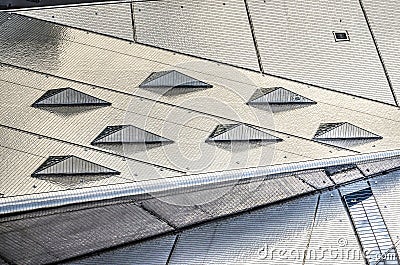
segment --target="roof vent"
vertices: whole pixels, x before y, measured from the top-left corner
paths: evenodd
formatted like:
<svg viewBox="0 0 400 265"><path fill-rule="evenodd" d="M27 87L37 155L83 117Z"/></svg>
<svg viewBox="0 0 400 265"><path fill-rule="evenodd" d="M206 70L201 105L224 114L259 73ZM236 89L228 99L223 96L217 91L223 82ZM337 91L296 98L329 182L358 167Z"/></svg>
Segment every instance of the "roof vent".
<svg viewBox="0 0 400 265"><path fill-rule="evenodd" d="M121 173L114 170L94 163L75 156L69 155L71 156L51 156L30 176L35 177L62 176L71 176L94 175L118 175Z"/></svg>
<svg viewBox="0 0 400 265"><path fill-rule="evenodd" d="M212 88L212 85L208 84L174 70L169 71L154 72L138 87L143 88Z"/></svg>
<svg viewBox="0 0 400 265"><path fill-rule="evenodd" d="M350 37L349 36L348 31L341 32L333 31L333 34L336 42L349 41L350 41Z"/></svg>
<svg viewBox="0 0 400 265"><path fill-rule="evenodd" d="M324 123L320 125L313 139L320 140L355 140L376 139L382 139L382 137L366 130L349 123L345 122L338 123Z"/></svg>
<svg viewBox="0 0 400 265"><path fill-rule="evenodd" d="M132 143L169 143L173 142L172 140L165 138L142 129L136 127L131 125L119 125L117 126L107 126L96 138L92 143L93 145L98 144L111 144Z"/></svg>
<svg viewBox="0 0 400 265"><path fill-rule="evenodd" d="M271 88L265 88L257 89L250 99L248 104L316 104L316 102L312 100L281 87L273 87Z"/></svg>
<svg viewBox="0 0 400 265"><path fill-rule="evenodd" d="M238 141L261 142L261 141L266 142L275 142L282 141L282 139L274 136L258 129L250 125L238 123L239 124L228 124L218 125L210 135L206 141L211 142L219 142Z"/></svg>
<svg viewBox="0 0 400 265"><path fill-rule="evenodd" d="M32 106L35 107L63 107L68 106L66 107L75 106L108 106L112 104L108 102L84 93L71 88L61 88L59 89L54 89L48 91L37 100Z"/></svg>

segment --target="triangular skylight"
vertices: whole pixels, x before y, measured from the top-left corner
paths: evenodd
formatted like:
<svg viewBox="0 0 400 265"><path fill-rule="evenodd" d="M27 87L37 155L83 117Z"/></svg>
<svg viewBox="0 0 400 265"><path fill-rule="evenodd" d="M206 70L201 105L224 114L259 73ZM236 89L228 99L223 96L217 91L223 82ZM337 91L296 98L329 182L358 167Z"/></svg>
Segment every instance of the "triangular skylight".
<svg viewBox="0 0 400 265"><path fill-rule="evenodd" d="M116 126L107 126L96 138L91 144L97 144L130 143L163 143L172 142L172 140L168 139L147 131L136 127L131 125L120 125Z"/></svg>
<svg viewBox="0 0 400 265"><path fill-rule="evenodd" d="M50 156L32 175L32 177L58 176L70 176L93 175L119 175L120 172L97 164L72 155L70 156Z"/></svg>
<svg viewBox="0 0 400 265"><path fill-rule="evenodd" d="M71 88L61 88L59 89L54 89L48 91L37 100L32 106L35 107L54 107L75 106L108 106L112 104L108 102L84 93Z"/></svg>
<svg viewBox="0 0 400 265"><path fill-rule="evenodd" d="M283 141L279 138L258 129L250 125L238 123L239 124L226 124L218 125L210 135L206 141L212 141L216 142L221 141L221 142L226 141L266 141L272 142Z"/></svg>
<svg viewBox="0 0 400 265"><path fill-rule="evenodd" d="M381 139L382 137L378 135L361 128L349 123L345 122L338 123L325 123L320 125L313 139L322 140L353 140L374 139Z"/></svg>
<svg viewBox="0 0 400 265"><path fill-rule="evenodd" d="M263 88L257 89L250 99L248 104L316 104L316 102L312 100L291 91L281 87L275 87L271 88Z"/></svg>
<svg viewBox="0 0 400 265"><path fill-rule="evenodd" d="M210 88L213 86L211 85L196 79L174 70L169 71L154 72L138 87L143 88Z"/></svg>

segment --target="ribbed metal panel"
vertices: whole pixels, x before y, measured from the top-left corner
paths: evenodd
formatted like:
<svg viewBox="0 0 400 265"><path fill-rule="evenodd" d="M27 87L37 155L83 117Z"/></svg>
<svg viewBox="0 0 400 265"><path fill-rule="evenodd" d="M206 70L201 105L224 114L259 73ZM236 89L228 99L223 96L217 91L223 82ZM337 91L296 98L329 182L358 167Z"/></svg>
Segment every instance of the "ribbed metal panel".
<svg viewBox="0 0 400 265"><path fill-rule="evenodd" d="M0 193L5 194L5 197L19 195L35 194L33 196L35 199L40 193L45 194L47 192L73 189L85 187L104 186L120 183L128 183L137 180L136 177L140 179L146 178L145 176L152 178L159 178L162 176L170 176L177 175L168 170L161 170L151 165L134 161L102 152L88 149L63 142L43 138L30 134L16 131L10 129L0 128L1 148L1 161L0 188ZM108 168L121 172L121 175L101 175L97 177L85 176L64 176L61 178L57 176L51 176L40 178L30 177L50 155L68 156L72 155ZM132 175L137 173L137 177ZM113 186L108 186L111 190Z"/></svg>
<svg viewBox="0 0 400 265"><path fill-rule="evenodd" d="M213 86L206 83L184 74L174 70L168 71L156 72L152 73L139 87L144 88L154 88L158 87L165 88L210 88Z"/></svg>
<svg viewBox="0 0 400 265"><path fill-rule="evenodd" d="M102 207L34 218L29 218L13 221L0 223L0 239L1 243L0 254L14 263L19 264L40 264L60 261L60 260L125 243L171 230L169 226L142 209L132 204L121 204Z"/></svg>
<svg viewBox="0 0 400 265"><path fill-rule="evenodd" d="M400 17L396 15L400 12L400 6L398 1L394 0L381 1L365 0L361 0L366 13L374 36L385 66L390 78L395 93L398 99L400 96L400 79L398 75L400 68L400 56L397 48L400 44L400 40L396 37L399 33L400 23Z"/></svg>
<svg viewBox="0 0 400 265"><path fill-rule="evenodd" d="M321 194L317 212L307 252L307 258L304 264L307 265L319 265L336 264L351 265L349 264L365 265L363 254L353 230L352 225L341 200L341 198L337 190Z"/></svg>
<svg viewBox="0 0 400 265"><path fill-rule="evenodd" d="M302 180L303 180L308 184L315 188L320 189L328 187L335 185L334 184L328 177L323 170L316 170L312 171L302 172L295 174L295 175Z"/></svg>
<svg viewBox="0 0 400 265"><path fill-rule="evenodd" d="M357 166L354 164L343 164L341 165L332 166L328 167L325 167L325 170L326 174L330 176L335 174L351 170L351 169L355 169Z"/></svg>
<svg viewBox="0 0 400 265"><path fill-rule="evenodd" d="M258 62L244 2L239 0L224 1L220 0L207 0L194 2L189 0L167 0L165 1L146 1L134 3L136 37L138 42L176 51L200 57L255 70L259 70Z"/></svg>
<svg viewBox="0 0 400 265"><path fill-rule="evenodd" d="M271 203L310 192L316 190L294 176L290 175L288 176L277 176L264 178L266 180L246 182L242 183L240 182L225 194L217 199L205 204L199 205L200 208L215 217L226 215L253 208L259 206Z"/></svg>
<svg viewBox="0 0 400 265"><path fill-rule="evenodd" d="M193 203L193 205L189 205L191 201L190 200L194 194L189 193L171 197L147 200L141 202L141 206L147 210L155 213L160 216L169 223L176 227L182 227L190 225L212 219L212 215L209 214ZM203 198L203 200L207 200L209 198Z"/></svg>
<svg viewBox="0 0 400 265"><path fill-rule="evenodd" d="M400 168L400 158L393 158L391 159L379 160L363 163L361 163L357 164L358 168L362 171L364 175L369 176L377 174L381 172L390 171L392 171Z"/></svg>
<svg viewBox="0 0 400 265"><path fill-rule="evenodd" d="M38 9L22 11L17 11L16 13L27 16L57 23L78 28L116 37L129 40L133 40L133 33L131 9L131 4L126 2L124 3L111 3L99 5L88 5L78 6L62 7L58 8L56 7L45 9Z"/></svg>
<svg viewBox="0 0 400 265"><path fill-rule="evenodd" d="M400 239L400 229L399 222L400 204L397 198L399 198L400 194L400 172L396 171L382 176L377 177L370 181L372 190L374 194L376 200L386 224L392 239L396 244L397 253L400 251L399 245L398 243Z"/></svg>
<svg viewBox="0 0 400 265"><path fill-rule="evenodd" d="M48 158L32 175L33 177L48 176L60 176L65 175L69 176L80 175L119 175L120 172L97 164L83 159L78 157L72 156L53 157Z"/></svg>
<svg viewBox="0 0 400 265"><path fill-rule="evenodd" d="M291 91L281 87L275 87L273 88L265 88L257 89L256 91L250 99L248 104L315 104L316 102L312 100Z"/></svg>
<svg viewBox="0 0 400 265"><path fill-rule="evenodd" d="M279 250L293 249L303 254L306 247L309 230L312 224L313 216L315 209L317 196L304 198L280 205L275 206L216 223L213 223L184 232L180 235L171 257L169 264L280 264L288 264L288 259L283 259L277 256L271 257L271 252L268 256L263 252L266 248ZM289 264L302 264L302 259L290 259Z"/></svg>
<svg viewBox="0 0 400 265"><path fill-rule="evenodd" d="M356 192L360 190L366 189L370 188L370 187L366 181L359 181L348 185L342 186L340 188L340 192L342 196Z"/></svg>
<svg viewBox="0 0 400 265"><path fill-rule="evenodd" d="M364 176L360 171L359 169L355 168L353 169L352 169L336 173L337 174L332 174L330 177L336 184L340 184L351 181L364 178Z"/></svg>
<svg viewBox="0 0 400 265"><path fill-rule="evenodd" d="M166 264L174 242L176 236L169 236L149 241L122 248L115 250L110 251L83 259L66 263L63 264L74 265L145 265L143 264L152 265L164 265Z"/></svg>
<svg viewBox="0 0 400 265"><path fill-rule="evenodd" d="M209 115L200 115L196 112L165 105L115 92L84 85L79 85L57 78L32 73L3 66L5 82L0 81L0 85L5 92L1 100L0 109L4 113L1 117L1 123L7 125L48 136L87 146L109 125L122 124L130 124L169 139L173 139L174 143L167 145L124 145L102 144L95 147L130 157L190 172L209 171L218 171L222 169L233 169L299 161L317 158L349 154L349 152L329 152L332 148L308 141L292 137L277 145L261 144L252 144L246 147L240 143L234 146L232 151L214 144L204 142L217 124L228 122L221 118L215 118ZM29 106L49 88L60 87L71 86L87 94L112 102L112 107L92 108L33 108ZM281 138L285 135L263 130ZM206 110L220 109L217 105ZM7 112L11 107L13 112ZM240 106L245 107L241 102Z"/></svg>
<svg viewBox="0 0 400 265"><path fill-rule="evenodd" d="M314 137L314 139L329 140L329 139L334 140L347 139L351 140L352 139L381 139L382 137L366 130L349 123L345 122L346 123L335 123L321 124L319 128Z"/></svg>
<svg viewBox="0 0 400 265"><path fill-rule="evenodd" d="M218 125L206 141L270 141L274 142L281 141L283 140L270 134L262 131L252 126L243 124L227 124L223 125Z"/></svg>
<svg viewBox="0 0 400 265"><path fill-rule="evenodd" d="M354 225L364 250L368 252L367 258L370 264L376 264L380 257L391 251L393 247L393 243L390 236L371 189L368 188L348 194L344 196L345 201L348 208Z"/></svg>
<svg viewBox="0 0 400 265"><path fill-rule="evenodd" d="M0 214L14 213L58 206L63 206L78 203L93 201L98 201L123 197L141 195L146 191L149 193L156 193L162 191L186 188L200 187L203 185L213 185L246 179L254 179L269 175L273 175L321 168L341 164L347 164L356 163L367 160L381 159L398 156L399 151L387 151L389 152L373 153L369 154L318 160L265 167L252 168L211 173L183 176L179 176L175 178L171 178L143 181L139 185L136 183L127 183L123 185L117 185L105 187L101 187L94 185L89 188L83 188L76 191L60 191L60 187L48 186L43 187L48 191L53 191L58 190L58 192L29 195L22 197L5 198L1 199L2 203L2 208L0 208ZM3 183L9 184L4 188L15 194L27 194L40 192L40 189L33 190L30 183L25 183L26 175L35 170L38 165L30 164L28 169L26 165L16 169L12 159L4 159L8 162L1 171L5 172ZM340 189L343 194L369 187L365 182L358 182L353 185L348 185ZM147 167L137 163L134 168L141 174L149 174ZM155 173L166 177L171 176L167 170ZM19 151L10 155L15 159L21 156ZM99 163L111 157L103 157L98 155ZM302 181L299 186L297 177L295 183L301 191L301 186L305 185ZM280 192L280 190L272 186L272 190ZM21 138L32 143L33 139L27 139ZM77 152L80 149L74 149L73 152ZM83 152L78 155L82 156L86 153ZM274 192L269 193L274 197ZM122 168L120 172L126 172ZM286 182L285 186L290 186ZM49 152L47 149L43 152ZM269 201L270 197L265 199ZM41 182L42 185L47 183ZM0 135L4 135L3 131ZM109 163L114 162L110 160Z"/></svg>
<svg viewBox="0 0 400 265"><path fill-rule="evenodd" d="M255 35L265 72L343 92L392 104L395 102L386 78L370 33L358 1L347 0L343 1L276 1L248 0L249 9L253 24ZM342 32L346 30L349 31L350 41L336 43L332 31Z"/></svg>
<svg viewBox="0 0 400 265"><path fill-rule="evenodd" d="M131 125L123 125L121 126L109 126L103 130L100 134L92 143L93 144L116 143L154 143L173 142L170 140L142 129Z"/></svg>
<svg viewBox="0 0 400 265"><path fill-rule="evenodd" d="M32 105L36 107L67 106L108 106L112 104L108 102L89 95L85 93L69 88L65 88L61 89L57 89L48 91Z"/></svg>

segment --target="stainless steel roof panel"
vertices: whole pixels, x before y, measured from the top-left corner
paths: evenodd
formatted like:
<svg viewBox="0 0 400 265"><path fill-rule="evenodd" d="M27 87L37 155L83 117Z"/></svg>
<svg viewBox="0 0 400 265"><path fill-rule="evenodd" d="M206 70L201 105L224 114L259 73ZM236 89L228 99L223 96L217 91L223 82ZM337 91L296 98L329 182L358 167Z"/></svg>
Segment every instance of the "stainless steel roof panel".
<svg viewBox="0 0 400 265"><path fill-rule="evenodd" d="M120 204L65 213L34 218L29 218L13 221L0 223L0 235L2 246L0 250L0 254L15 263L20 264L37 264L55 262L68 258L85 254L98 250L133 241L171 230L170 227L139 207L132 204Z"/></svg>
<svg viewBox="0 0 400 265"><path fill-rule="evenodd" d="M219 184L229 183L245 179L255 179L265 176L322 168L328 166L343 164L356 163L369 159L371 160L393 156L399 156L398 151L390 151L382 153L376 153L338 158L303 162L247 169L216 172L203 174L181 176L166 179L161 178L145 181L138 183L129 183L105 187L97 186L93 186L89 188L72 191L63 191L30 195L13 198L2 198L2 207L0 211L1 214L20 212L37 209L66 205L91 201L98 201L129 196L141 195L145 192L152 193L156 193L161 191L188 188L199 187L210 184L214 185ZM341 187L342 194L369 186L363 181ZM14 181L8 186L15 190ZM29 194L25 189L22 194ZM22 187L18 187L17 191L21 191ZM301 180L297 179L294 183ZM165 173L167 171L160 171ZM20 180L20 178L13 181Z"/></svg>
<svg viewBox="0 0 400 265"><path fill-rule="evenodd" d="M61 63L62 67L54 70L55 66L49 70L50 66L43 62L39 64L32 64L29 58L37 56L30 48L24 46L25 56L17 58L3 54L2 60L14 64L72 79L129 93L150 97L154 100L161 100L181 107L190 102L190 108L200 112L209 112L210 114L254 124L260 123L261 127L272 128L277 127L278 131L282 130L288 133L298 132L303 137L310 139L321 120L319 120L304 124L304 110L300 113L301 117L293 117L290 122L280 118L278 124L272 121L270 113L253 108L243 106L247 99L258 86L251 84L250 76L261 83L270 80L272 84L278 81L267 78L261 78L254 73L232 71L233 67L221 66L185 56L177 55L164 51L135 44L130 45L125 42L92 34L84 34L80 31L58 26L68 33L56 39L62 48L57 50L61 55L54 62ZM189 94L170 97L142 89L132 89L137 86L147 77L150 72L168 70L173 66L184 73L212 84L214 88L207 90L207 94L203 91L198 91L194 94ZM335 152L338 150L310 142L306 147L318 152L319 157L323 152L328 156L330 151ZM379 150L388 146L397 134L392 131L389 136L383 134L385 146L374 148ZM39 32L34 32L27 36L27 41L35 42L33 36ZM310 116L320 117L323 112L318 108L318 113ZM354 112L346 113L345 117L354 117ZM362 151L371 151L370 146L365 146ZM381 119L380 123L372 123L379 125L384 121L387 125L387 120ZM302 129L298 131L299 125L298 121L302 123ZM222 103L218 100L210 100L210 98L222 99ZM204 103L210 107L204 110ZM218 72L223 77L215 77ZM80 56L77 50L86 56ZM343 113L343 106L339 110ZM306 153L312 154L309 149ZM336 110L331 113L338 114Z"/></svg>
<svg viewBox="0 0 400 265"><path fill-rule="evenodd" d="M346 195L360 190L369 188L369 186L367 182L365 181L357 181L359 182L352 183L348 185L343 186L339 188L341 195L344 196Z"/></svg>
<svg viewBox="0 0 400 265"><path fill-rule="evenodd" d="M313 191L314 189L297 178L291 175L287 176L267 178L261 181L257 181L246 183L239 183L232 188L232 190L227 191L224 195L217 199L205 204L199 205L200 208L215 217L226 215L274 202L307 193Z"/></svg>
<svg viewBox="0 0 400 265"><path fill-rule="evenodd" d="M306 248L309 231L311 227L317 200L317 196L312 196L246 214L233 218L228 219L183 232L179 237L171 257L169 264L187 264L188 260L192 264L288 264L288 260L275 257L271 258L271 253L266 256L263 252L267 247L278 250L285 249L293 249L303 254ZM290 259L290 264L302 264L302 259Z"/></svg>
<svg viewBox="0 0 400 265"><path fill-rule="evenodd" d="M367 176L371 176L376 174L380 172L388 171L392 171L400 168L400 158L392 158L394 159L379 160L363 163L361 163L357 164L358 168L362 171L363 174Z"/></svg>
<svg viewBox="0 0 400 265"><path fill-rule="evenodd" d="M134 3L134 7L136 38L138 42L195 56L230 64L237 66L259 71L258 61L244 2L236 0L233 0L224 2L220 0L208 0L196 2L186 0L176 1L168 0L166 1L146 1Z"/></svg>
<svg viewBox="0 0 400 265"><path fill-rule="evenodd" d="M138 180L146 175L156 178L163 176L167 176L180 175L176 172L167 170L161 170L151 165L135 161L112 155L99 151L91 150L90 152L87 148L44 138L39 138L38 136L1 127L0 129L1 141L1 154L3 163L1 165L2 174L0 176L0 192L8 196L35 194L52 191L97 186L120 183L128 183ZM31 174L46 160L49 155L65 156L74 155L84 159L116 170L122 173L118 176L114 176L90 178L83 177L49 178L40 179L31 177ZM133 174L138 174L136 178Z"/></svg>
<svg viewBox="0 0 400 265"><path fill-rule="evenodd" d="M148 241L125 247L114 250L104 252L93 256L70 262L64 263L70 265L141 265L145 264L160 265L164 265L166 264L174 243L176 236L168 236L157 239Z"/></svg>
<svg viewBox="0 0 400 265"><path fill-rule="evenodd" d="M399 177L400 173L397 171L391 173L376 177L370 181L370 184L378 205L392 240L396 243L396 247L397 251L400 251L398 242L400 241L400 229L398 225L398 218L400 209L400 205L396 199L400 194Z"/></svg>
<svg viewBox="0 0 400 265"><path fill-rule="evenodd" d="M155 213L160 216L169 223L176 227L182 227L194 224L212 219L212 215L207 213L195 204L191 205L188 205L193 194L182 194L182 195L170 197L171 198L157 198L141 202L141 206L145 209ZM209 200L203 197L202 200Z"/></svg>
<svg viewBox="0 0 400 265"><path fill-rule="evenodd" d="M400 80L397 74L400 70L399 55L397 48L400 43L399 39L395 37L398 35L398 29L400 25L400 19L396 14L400 11L400 7L397 1L391 0L383 2L368 0L362 0L361 2L365 11L373 34L382 57L383 62L388 73L394 90L397 97L400 97Z"/></svg>
<svg viewBox="0 0 400 265"><path fill-rule="evenodd" d="M3 71L0 78L7 81L0 81L1 88L10 91L2 97L0 107L5 113L1 118L2 123L11 126L63 140L84 145L90 144L106 126L122 124L131 124L177 142L166 147L146 148L136 148L132 146L115 147L109 146L97 146L106 150L149 161L193 172L220 170L222 165L229 169L263 165L302 161L323 156L333 156L349 154L349 152L336 150L331 153L329 148L309 141L287 136L267 130L262 130L285 140L274 145L228 146L215 146L204 142L217 124L226 123L227 120L178 108L133 97L128 97L124 94L74 83L60 79L3 66ZM87 109L37 109L29 107L47 88L71 86L77 90L106 100L113 103L112 107ZM199 153L192 151L200 149L203 153L215 158L214 163L207 165L211 160L204 155L198 160ZM5 111L13 106L13 113ZM298 149L299 144L304 147ZM265 159L259 159L262 155Z"/></svg>
<svg viewBox="0 0 400 265"><path fill-rule="evenodd" d="M357 168L355 169L351 169L346 171L340 172L336 174L331 175L330 178L337 184L341 184L347 182L353 181L355 180L364 178L364 176Z"/></svg>
<svg viewBox="0 0 400 265"><path fill-rule="evenodd" d="M53 22L73 27L91 31L124 39L133 41L133 28L131 10L131 4L127 2L122 3L106 3L99 5L65 6L57 8L57 7L27 10L23 11L16 11L16 13L27 16Z"/></svg>
<svg viewBox="0 0 400 265"><path fill-rule="evenodd" d="M296 176L311 186L317 188L315 189L320 189L328 187L335 185L334 184L331 179L327 176L323 170L313 170L315 171L311 171L296 173L295 176Z"/></svg>
<svg viewBox="0 0 400 265"><path fill-rule="evenodd" d="M383 218L379 210L377 203L370 187L369 187L344 195L344 199L347 207L364 250L366 254L366 258L369 262L369 264L376 264L377 258L384 255L394 247L391 237L390 237ZM399 259L396 257L397 263Z"/></svg>
<svg viewBox="0 0 400 265"><path fill-rule="evenodd" d="M299 2L277 1L271 2L259 0L249 0L248 4L254 28L255 35L265 72L271 74L359 96L395 105L395 102L367 25L358 1L345 0L347 1ZM347 30L350 36L350 42L335 42L332 31ZM360 76L360 69L369 74Z"/></svg>
<svg viewBox="0 0 400 265"><path fill-rule="evenodd" d="M347 265L354 264L365 264L361 249L353 230L352 225L337 190L323 193L321 195L315 220L308 248L307 255L306 265L329 264L343 264ZM336 256L335 251L342 254ZM327 250L326 253L322 251Z"/></svg>

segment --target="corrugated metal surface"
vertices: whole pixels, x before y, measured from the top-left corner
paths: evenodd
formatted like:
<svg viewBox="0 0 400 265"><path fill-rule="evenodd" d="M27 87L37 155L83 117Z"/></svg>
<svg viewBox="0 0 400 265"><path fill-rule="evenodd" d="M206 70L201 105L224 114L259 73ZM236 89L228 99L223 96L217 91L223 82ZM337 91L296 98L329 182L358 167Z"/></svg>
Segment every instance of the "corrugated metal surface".
<svg viewBox="0 0 400 265"><path fill-rule="evenodd" d="M105 252L98 255L93 256L83 259L66 263L64 264L73 265L145 265L143 264L152 265L164 265L166 264L173 245L175 241L176 236L170 236L145 242L134 245L122 248L115 250Z"/></svg>
<svg viewBox="0 0 400 265"><path fill-rule="evenodd" d="M188 205L193 195L192 193L188 194L183 194L179 196L175 196L167 198L157 198L141 202L142 207L150 211L155 213L160 216L166 220L171 224L176 227L182 227L190 225L212 219L212 215L206 212L196 205ZM208 200L208 198L203 198L203 200Z"/></svg>
<svg viewBox="0 0 400 265"><path fill-rule="evenodd" d="M283 131L310 139L321 121L321 115L326 116L340 115L358 120L361 116L366 117L358 112L344 110L360 101L351 100L349 106L334 107L325 105L322 109L313 107L320 104L290 113L295 115L289 119L279 116L279 124L275 124L275 120L268 111L243 106L256 88L266 83L274 86L279 84L278 79L263 77L257 74L237 70L233 67L221 66L203 61L135 44L129 44L121 41L94 34L88 34L75 30L59 27L66 31L62 38L57 38L61 48L56 51L61 54L55 61L63 66L59 69L49 68L48 62L41 62L42 50L38 48L35 54L27 45L21 45L24 52L24 56L13 54L8 42L4 43L6 52L0 55L0 59L10 63L47 72L76 80L104 86L121 91L150 97L154 100L158 99L180 107L184 107L211 114L253 124L258 124L265 128L279 127L279 131ZM213 88L182 95L169 96L144 89L132 89L141 84L151 72L166 70L176 68L184 73L211 84ZM290 148L313 157L346 155L351 153L305 141L302 148ZM378 132L385 128L385 144L375 148L382 151L389 146L393 147L393 140L398 137L394 130L387 127L388 121L368 115L368 119L373 119L375 123L362 127ZM29 42L35 44L35 35L39 34L37 30L21 36L25 43ZM300 86L286 81L279 85L291 88ZM305 139L292 138L293 146L300 144ZM341 103L344 99L339 95L334 95L329 98L340 98L334 105ZM328 91L320 90L315 91L314 95L324 95ZM371 150L371 146L366 145L361 149L365 152ZM21 28L28 28L28 22L24 22ZM251 80L257 80L258 86L253 85ZM303 87L303 92L310 93L308 88ZM389 109L384 112L392 113L393 110ZM15 25L10 22L7 27ZM398 125L389 121L394 127ZM288 161L281 158L280 162ZM203 108L206 103L208 108ZM375 104L373 109L378 108ZM142 111L148 110L149 106ZM380 126L384 123L385 127Z"/></svg>
<svg viewBox="0 0 400 265"><path fill-rule="evenodd" d="M400 11L400 6L398 1L392 0L383 1L362 0L363 5L365 10L372 30L384 63L389 75L394 90L397 97L400 97L400 79L397 74L400 70L400 63L399 65L400 56L397 48L400 44L400 40L396 37L399 33L400 19L396 14Z"/></svg>
<svg viewBox="0 0 400 265"><path fill-rule="evenodd" d="M131 182L147 177L156 178L178 175L176 172L172 172L168 170L161 170L150 165L133 161L120 157L107 154L100 151L89 150L85 148L57 141L39 137L37 136L4 128L0 128L1 142L1 156L2 160L1 167L0 184L0 192L8 196L32 194L85 187L89 187ZM122 175L95 178L77 177L60 177L40 179L31 177L31 174L47 159L49 155L74 155L84 159L119 171Z"/></svg>
<svg viewBox="0 0 400 265"><path fill-rule="evenodd" d="M303 180L308 184L315 188L320 189L328 187L335 185L325 173L323 170L315 170L313 171L302 172L295 174L295 175L302 180Z"/></svg>
<svg viewBox="0 0 400 265"><path fill-rule="evenodd" d="M400 226L398 225L399 221L400 205L399 201L397 199L400 195L400 172L396 171L385 175L380 176L375 178L370 181L371 187L373 192L382 215L384 219L388 229L393 241L397 244L396 248L398 253L400 250L398 243L400 239Z"/></svg>
<svg viewBox="0 0 400 265"><path fill-rule="evenodd" d="M78 157L74 156L51 156L31 175L35 177L46 176L56 176L65 175L69 176L86 175L93 175L91 174L100 175L118 175L121 173L117 171Z"/></svg>
<svg viewBox="0 0 400 265"><path fill-rule="evenodd" d="M311 227L317 199L317 195L297 200L281 205L276 206L207 225L184 232L179 237L171 257L169 264L288 264L288 259L277 256L265 255L266 248L273 249L279 250L292 249L296 251L295 257L289 257L290 264L302 264L302 256L298 259L298 254L303 254L306 248L309 231Z"/></svg>
<svg viewBox="0 0 400 265"><path fill-rule="evenodd" d="M168 142L172 142L171 140L164 138L160 136L139 128L131 125L124 125L120 126L107 126L96 138L93 143L97 144L104 143L155 143Z"/></svg>
<svg viewBox="0 0 400 265"><path fill-rule="evenodd" d="M106 150L148 161L169 166L191 172L220 170L224 168L230 169L291 162L308 160L314 158L328 157L349 154L350 152L336 150L309 141L287 136L267 130L262 130L285 140L274 145L256 145L216 146L204 142L217 124L226 123L226 120L172 106L168 106L147 100L143 100L115 92L74 83L60 79L32 73L7 67L4 67L0 78L8 81L0 82L2 89L9 91L2 98L0 108L5 113L1 117L1 122L7 125L87 146L108 126L122 124L130 124L175 141L175 143L167 146L150 148L131 146L96 146ZM113 102L111 107L87 109L37 109L29 106L49 88L69 86L83 92ZM9 112L10 107L14 112Z"/></svg>
<svg viewBox="0 0 400 265"><path fill-rule="evenodd" d="M2 242L0 250L0 254L13 262L17 264L38 264L54 262L106 248L125 243L171 230L169 226L142 209L132 204L121 204L66 213L46 216L37 218L28 218L20 220L0 223L0 241Z"/></svg>
<svg viewBox="0 0 400 265"><path fill-rule="evenodd" d="M391 159L379 160L363 163L361 163L357 164L358 168L362 171L363 174L367 176L371 176L377 174L381 172L390 171L392 171L400 168L400 158L395 158Z"/></svg>
<svg viewBox="0 0 400 265"><path fill-rule="evenodd" d="M344 199L357 232L357 234L365 252L368 253L366 257L370 264L375 264L384 254L392 252L393 243L389 234L387 228L373 194L370 188L365 189L350 193L344 196ZM398 262L394 263L398 265Z"/></svg>
<svg viewBox="0 0 400 265"><path fill-rule="evenodd" d="M254 27L255 34L265 72L271 74L276 75L343 92L388 103L395 104L394 99L389 86L364 17L358 1L349 0L339 1L275 1L249 0L248 3ZM336 42L331 31L342 31L348 30L350 38L350 42Z"/></svg>
<svg viewBox="0 0 400 265"><path fill-rule="evenodd" d="M218 0L193 1L187 0L167 0L155 2L150 1L134 3L136 38L139 43L143 43L192 55L258 71L259 69L258 62L245 6L243 1L237 0L226 1Z"/></svg>
<svg viewBox="0 0 400 265"><path fill-rule="evenodd" d="M274 88L262 88L257 90L250 99L248 103L251 104L312 104L316 103L316 102L284 88L280 87L276 87Z"/></svg>
<svg viewBox="0 0 400 265"><path fill-rule="evenodd" d="M69 88L60 88L62 89L57 89L46 91L37 101L33 103L33 106L38 107L44 107L46 106L51 107L51 106L55 107L60 106L76 106L80 105L87 106L97 106L101 105L106 106L111 105L111 103L105 101L97 98L76 90Z"/></svg>
<svg viewBox="0 0 400 265"><path fill-rule="evenodd" d="M345 139L343 140L350 139L379 139L382 137L375 134L357 126L346 122L344 123L335 123L321 124L319 128L314 137L316 139Z"/></svg>
<svg viewBox="0 0 400 265"><path fill-rule="evenodd" d="M344 196L351 193L356 192L360 190L369 188L370 187L366 181L362 180L363 181L360 181L343 186L339 188L340 192L341 195Z"/></svg>
<svg viewBox="0 0 400 265"><path fill-rule="evenodd" d="M274 202L310 192L314 190L313 188L294 176L288 175L290 176L280 176L266 177L265 180L240 183L240 182L224 195L217 199L205 204L199 205L200 208L215 217L226 215Z"/></svg>
<svg viewBox="0 0 400 265"><path fill-rule="evenodd" d="M126 2L124 3L111 3L99 5L88 5L56 8L56 7L45 9L38 9L23 11L16 11L16 13L27 16L53 22L99 33L133 41L133 32L131 8L131 4Z"/></svg>
<svg viewBox="0 0 400 265"><path fill-rule="evenodd" d="M143 88L157 88L155 87L168 88L210 88L213 86L206 83L196 79L174 70L169 70L171 71L154 72L138 87Z"/></svg>
<svg viewBox="0 0 400 265"><path fill-rule="evenodd" d="M360 179L364 178L364 176L360 171L359 169L355 168L356 169L352 169L337 173L330 176L330 177L336 184L340 184L358 179Z"/></svg>
<svg viewBox="0 0 400 265"><path fill-rule="evenodd" d="M211 134L207 140L210 141L271 141L273 142L278 141L283 140L272 135L262 131L252 126L241 124L229 124L225 125L218 125Z"/></svg>
<svg viewBox="0 0 400 265"><path fill-rule="evenodd" d="M362 251L353 230L352 225L337 190L321 194L320 200L316 217L312 231L310 242L307 251L307 259L304 265L331 264L342 264L347 265L354 264L365 265Z"/></svg>

